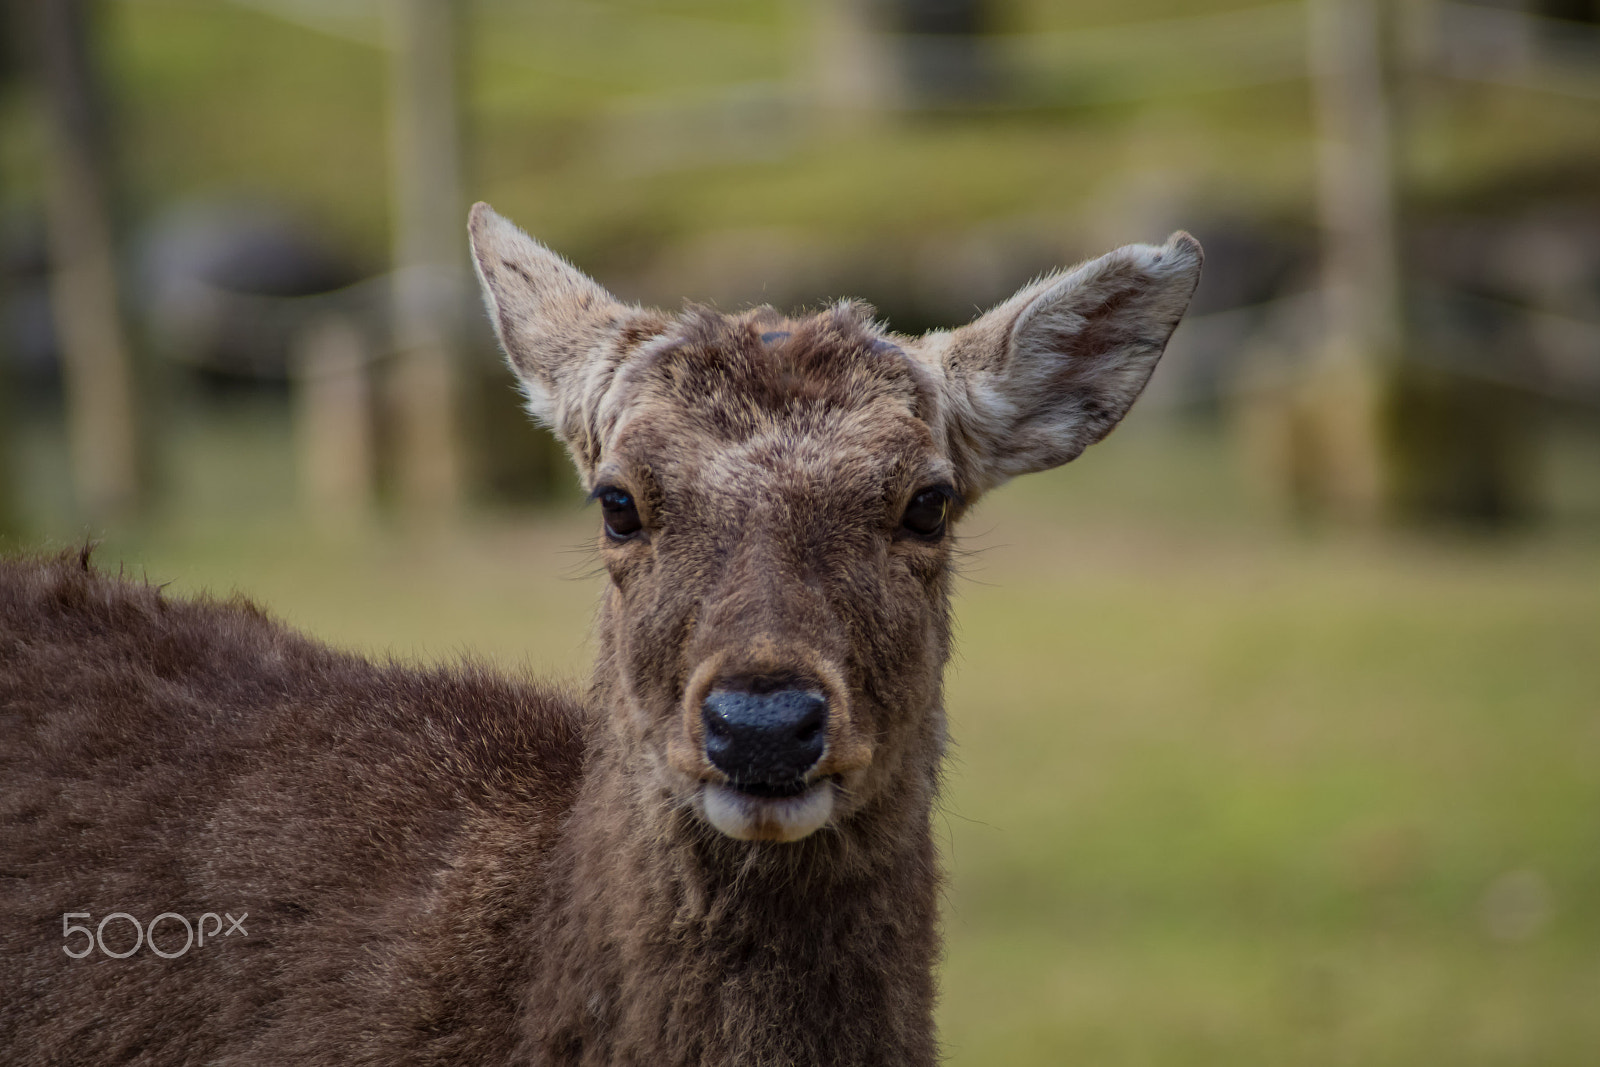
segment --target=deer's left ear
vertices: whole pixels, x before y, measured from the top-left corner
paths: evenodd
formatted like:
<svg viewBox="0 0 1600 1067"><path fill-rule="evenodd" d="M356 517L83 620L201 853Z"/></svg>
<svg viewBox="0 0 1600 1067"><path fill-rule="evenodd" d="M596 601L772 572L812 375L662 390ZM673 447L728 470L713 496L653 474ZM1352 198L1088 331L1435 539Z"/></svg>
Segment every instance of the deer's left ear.
<svg viewBox="0 0 1600 1067"><path fill-rule="evenodd" d="M1162 246L1133 245L1035 283L967 326L939 338L930 337L926 350L942 363L944 406L952 456L969 495L982 492L1014 476L1046 469L1068 462L1112 431L1144 387L1197 286L1203 256L1198 241L1179 231Z"/></svg>

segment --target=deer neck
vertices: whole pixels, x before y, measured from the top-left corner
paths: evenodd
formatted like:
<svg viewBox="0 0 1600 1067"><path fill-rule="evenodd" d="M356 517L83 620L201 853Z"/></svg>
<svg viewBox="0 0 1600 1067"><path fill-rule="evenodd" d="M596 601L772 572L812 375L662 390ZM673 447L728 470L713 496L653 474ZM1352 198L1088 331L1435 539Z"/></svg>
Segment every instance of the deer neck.
<svg viewBox="0 0 1600 1067"><path fill-rule="evenodd" d="M646 766L618 731L597 724L588 769L566 829L552 856L551 883L523 1030L532 1063L685 1064L933 1063L932 1011L939 871L929 824L937 769L845 822L789 844L739 842L723 837L689 810L666 805L637 768ZM604 686L596 686L596 699L614 698Z"/></svg>

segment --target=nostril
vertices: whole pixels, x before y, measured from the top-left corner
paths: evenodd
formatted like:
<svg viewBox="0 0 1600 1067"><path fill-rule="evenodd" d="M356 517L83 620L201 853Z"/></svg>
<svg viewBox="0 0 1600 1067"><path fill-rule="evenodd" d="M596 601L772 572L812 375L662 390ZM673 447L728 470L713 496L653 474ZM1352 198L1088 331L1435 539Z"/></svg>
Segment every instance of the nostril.
<svg viewBox="0 0 1600 1067"><path fill-rule="evenodd" d="M804 745L813 745L821 740L826 721L827 703L820 693L802 692L796 702L797 715L794 724L794 737L797 742Z"/></svg>

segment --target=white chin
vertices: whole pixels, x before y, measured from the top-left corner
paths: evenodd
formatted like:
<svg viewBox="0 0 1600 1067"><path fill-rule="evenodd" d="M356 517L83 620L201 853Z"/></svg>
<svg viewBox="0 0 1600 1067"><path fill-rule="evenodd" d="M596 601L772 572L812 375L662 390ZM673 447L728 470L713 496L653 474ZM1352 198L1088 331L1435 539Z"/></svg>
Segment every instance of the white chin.
<svg viewBox="0 0 1600 1067"><path fill-rule="evenodd" d="M706 783L702 792L704 813L708 822L721 833L735 839L789 842L800 840L824 825L832 815L835 798L834 782L825 779L816 783L799 795L786 798L756 798L723 784Z"/></svg>

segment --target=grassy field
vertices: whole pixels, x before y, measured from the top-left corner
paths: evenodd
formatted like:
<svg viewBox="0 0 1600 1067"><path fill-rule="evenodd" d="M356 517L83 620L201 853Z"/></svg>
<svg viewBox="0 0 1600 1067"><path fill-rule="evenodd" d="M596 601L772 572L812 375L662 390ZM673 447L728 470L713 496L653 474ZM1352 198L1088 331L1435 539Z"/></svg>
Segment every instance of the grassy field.
<svg viewBox="0 0 1600 1067"><path fill-rule="evenodd" d="M962 604L964 651L949 694L959 745L947 803L953 877L944 1027L957 1063L1481 1064L1597 1062L1600 1044L1600 568L1593 553L1530 545L1511 552L1431 545L1316 546L1071 526L1006 514L1008 541Z"/></svg>
<svg viewBox="0 0 1600 1067"><path fill-rule="evenodd" d="M968 521L949 703L956 742L939 829L950 865L942 1025L952 1064L1592 1064L1600 1060L1600 555L1591 531L1485 540L1293 536L1248 516L1215 443L1136 422L1077 465L1001 489ZM583 677L587 624L600 584L588 543L596 517L575 504L540 515L487 517L459 533L419 539L388 531L332 537L309 533L290 504L286 427L241 412L194 433L174 474L181 508L137 533L109 535L100 559L124 563L181 592L245 590L294 623L345 646L435 660L471 650L496 662Z"/></svg>

